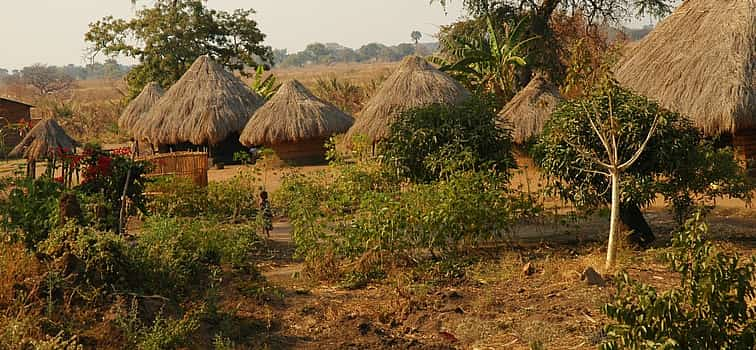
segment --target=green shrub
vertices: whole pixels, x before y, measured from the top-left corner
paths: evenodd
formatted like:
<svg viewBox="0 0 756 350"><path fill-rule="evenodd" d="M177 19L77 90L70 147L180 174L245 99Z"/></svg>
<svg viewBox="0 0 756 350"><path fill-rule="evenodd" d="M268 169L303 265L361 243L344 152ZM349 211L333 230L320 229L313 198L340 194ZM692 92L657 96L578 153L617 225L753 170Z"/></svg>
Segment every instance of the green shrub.
<svg viewBox="0 0 756 350"><path fill-rule="evenodd" d="M257 200L260 190L259 183L254 175L246 172L225 181L212 182L205 188L199 187L192 183L190 179L169 176L160 178L153 183L149 185L148 191L152 196L147 205L150 212L157 215L173 217L211 217L219 219L228 219L236 221L254 220L258 211Z"/></svg>
<svg viewBox="0 0 756 350"><path fill-rule="evenodd" d="M396 169L399 174L407 177L414 181L426 182L446 177L458 171L474 171L494 169L502 174L507 174L508 170L516 167L512 152L512 143L509 131L497 125L497 107L493 101L477 98L473 98L463 104L455 106L433 105L428 107L413 109L401 114L391 126L387 140L381 144L382 152L388 164Z"/></svg>
<svg viewBox="0 0 756 350"><path fill-rule="evenodd" d="M141 350L159 350L183 348L190 345L190 336L200 328L199 318L196 313L186 313L183 318L175 319L166 317L160 312L151 323L146 324L139 316L139 306L135 298L129 310L121 310L114 321L115 325L121 329L126 340L126 345L130 348L135 348Z"/></svg>
<svg viewBox="0 0 756 350"><path fill-rule="evenodd" d="M115 286L123 288L140 283L132 273L136 272L134 264L130 256L130 249L128 244L122 236L109 232L102 232L90 227L77 226L76 223L71 222L51 233L49 238L40 244L38 251L54 258L65 258L69 255L77 259L76 263L67 263L78 270L76 272L85 278L87 283L94 286ZM74 271L66 271L70 274Z"/></svg>
<svg viewBox="0 0 756 350"><path fill-rule="evenodd" d="M328 255L338 259L352 259L368 254L378 255L397 254L419 258L428 251L446 254L463 247L507 238L508 228L516 221L538 213L531 200L507 189L505 176L492 172L463 172L450 175L449 179L427 184L400 183L387 177L378 176L382 171L359 166L337 166L328 173L312 176L294 176L286 179L276 199L278 204L286 204L286 211L293 226L293 237L299 255L312 262L323 262Z"/></svg>
<svg viewBox="0 0 756 350"><path fill-rule="evenodd" d="M680 282L677 288L661 293L655 287L632 280L624 273L618 281L618 291L614 300L602 309L616 323L607 326L608 340L600 347L607 350L624 348L643 349L753 349L756 344L756 307L752 303L756 290L752 284L756 267L756 257L750 257L744 263L739 255L728 255L719 251L705 239L708 228L698 213L673 237L673 249L667 256L670 268L680 274Z"/></svg>
<svg viewBox="0 0 756 350"><path fill-rule="evenodd" d="M29 179L16 179L10 182L9 186L11 187L6 199L1 202L3 228L11 234L10 241L22 241L28 249L34 249L38 243L46 239L52 229L58 222L58 202L64 186L45 177L33 180Z"/></svg>

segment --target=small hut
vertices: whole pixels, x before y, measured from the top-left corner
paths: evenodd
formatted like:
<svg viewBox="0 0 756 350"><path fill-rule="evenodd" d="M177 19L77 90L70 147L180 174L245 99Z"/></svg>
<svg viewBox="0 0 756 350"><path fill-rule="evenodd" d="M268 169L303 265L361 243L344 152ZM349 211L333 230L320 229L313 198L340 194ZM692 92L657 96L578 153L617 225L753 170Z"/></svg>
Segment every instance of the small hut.
<svg viewBox="0 0 756 350"><path fill-rule="evenodd" d="M157 102L162 96L164 92L160 86L160 85L155 82L151 82L145 86L139 95L130 102L121 115L118 120L118 127L132 134L135 126L146 116L149 111Z"/></svg>
<svg viewBox="0 0 756 350"><path fill-rule="evenodd" d="M11 156L19 156L23 155L27 160L27 175L31 178L36 177L36 161L42 159L47 159L53 162L52 168L54 168L54 162L57 156L62 153L74 153L78 143L70 137L60 125L53 119L47 119L36 124L14 149L10 153Z"/></svg>
<svg viewBox="0 0 756 350"><path fill-rule="evenodd" d="M282 160L297 162L306 162L323 160L325 152L324 145L325 141L333 135L345 132L354 124L354 119L333 105L315 96L297 80L290 80L282 85L271 99L255 113L246 126L241 135L240 142L246 146L263 145L272 148Z"/></svg>
<svg viewBox="0 0 756 350"><path fill-rule="evenodd" d="M404 59L399 68L383 82L377 92L367 103L361 112L357 115L357 119L353 127L349 130L347 137L351 139L354 135L366 135L369 141L374 144L387 137L391 123L404 111L433 104L445 104L452 105L462 102L470 97L470 92L451 77L435 68L421 57L411 56Z"/></svg>
<svg viewBox="0 0 756 350"><path fill-rule="evenodd" d="M557 87L550 82L547 78L540 74L533 77L526 87L519 92L502 110L499 114L499 121L511 127L514 142L518 144L523 144L535 137L540 135L544 126L557 106L563 99Z"/></svg>
<svg viewBox="0 0 756 350"><path fill-rule="evenodd" d="M263 103L263 98L250 90L243 82L207 56L200 56L189 69L163 96L148 112L142 123L138 123L134 130L135 138L143 140L147 140L162 152L204 149L208 149L215 160L230 160L234 152L244 149L238 140L241 132L250 117Z"/></svg>
<svg viewBox="0 0 756 350"><path fill-rule="evenodd" d="M756 6L753 0L687 0L665 19L646 37L626 52L615 68L616 79L624 86L658 101L661 106L686 116L707 136L723 135L732 140L740 156L746 159L756 159Z"/></svg>

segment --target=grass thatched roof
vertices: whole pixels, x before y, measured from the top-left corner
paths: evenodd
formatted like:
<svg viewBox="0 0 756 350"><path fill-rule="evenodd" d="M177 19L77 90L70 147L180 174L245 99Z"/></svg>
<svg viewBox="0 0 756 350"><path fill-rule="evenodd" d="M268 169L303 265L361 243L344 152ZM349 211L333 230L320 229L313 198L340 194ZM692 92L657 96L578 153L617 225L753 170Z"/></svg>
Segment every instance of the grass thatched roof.
<svg viewBox="0 0 756 350"><path fill-rule="evenodd" d="M297 80L290 80L283 84L271 99L254 114L247 124L240 137L241 143L245 145L273 145L285 143L293 143L308 140L329 137L335 134L346 132L354 123L354 119L331 104L315 96Z"/></svg>
<svg viewBox="0 0 756 350"><path fill-rule="evenodd" d="M162 96L164 92L160 86L160 85L155 82L151 82L146 85L138 96L130 102L121 115L118 120L118 126L122 129L131 132L134 126L138 124L140 120L146 116L149 111L157 102Z"/></svg>
<svg viewBox="0 0 756 350"><path fill-rule="evenodd" d="M348 136L363 134L373 143L387 137L390 125L399 114L409 109L416 108L438 103L454 105L470 97L470 92L451 77L435 68L422 58L415 56L406 57L397 70L384 81L376 93L367 103L363 109L357 116L356 124L348 131Z"/></svg>
<svg viewBox="0 0 756 350"><path fill-rule="evenodd" d="M59 150L67 150L72 151L79 143L73 140L55 120L51 119L47 119L36 124L16 147L10 153L11 156L18 156L23 155L26 159L33 160L45 158Z"/></svg>
<svg viewBox="0 0 756 350"><path fill-rule="evenodd" d="M647 36L628 51L615 68L615 76L622 85L658 101L664 107L687 116L708 136L756 127L756 3L752 0L686 0L676 11L664 20Z"/></svg>
<svg viewBox="0 0 756 350"><path fill-rule="evenodd" d="M542 75L536 75L525 88L520 91L502 110L499 115L501 121L506 123L512 130L512 134L513 138L516 143L523 143L531 138L540 134L545 124L557 106L563 99L558 89Z"/></svg>
<svg viewBox="0 0 756 350"><path fill-rule="evenodd" d="M134 130L135 137L148 140L153 144L172 144L189 143L197 145L215 145L227 139L231 134L241 132L250 117L263 102L263 98L251 91L243 82L207 56L200 56L183 76L164 95L150 110L143 122L138 124Z"/></svg>

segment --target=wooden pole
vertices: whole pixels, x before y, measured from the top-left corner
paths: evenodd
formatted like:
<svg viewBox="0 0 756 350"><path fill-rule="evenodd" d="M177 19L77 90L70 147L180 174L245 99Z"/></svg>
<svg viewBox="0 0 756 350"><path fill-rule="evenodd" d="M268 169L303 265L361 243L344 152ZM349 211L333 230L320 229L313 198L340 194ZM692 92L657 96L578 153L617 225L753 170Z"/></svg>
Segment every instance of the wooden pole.
<svg viewBox="0 0 756 350"><path fill-rule="evenodd" d="M132 169L131 165L127 172L126 180L124 185L121 198L121 202L119 211L118 234L123 234L125 215L126 217L126 205L128 186L131 180ZM136 150L136 143L133 143L132 146L131 158L131 162L133 162L135 158Z"/></svg>

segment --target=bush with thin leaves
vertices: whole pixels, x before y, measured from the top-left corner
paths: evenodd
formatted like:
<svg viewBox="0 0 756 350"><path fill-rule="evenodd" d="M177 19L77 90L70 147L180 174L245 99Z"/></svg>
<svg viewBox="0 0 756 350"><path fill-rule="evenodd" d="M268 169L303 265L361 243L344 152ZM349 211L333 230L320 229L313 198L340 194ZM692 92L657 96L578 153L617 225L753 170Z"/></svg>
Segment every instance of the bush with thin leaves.
<svg viewBox="0 0 756 350"><path fill-rule="evenodd" d="M614 300L603 307L603 311L616 323L607 326L608 339L601 345L601 349L606 350L626 348L635 349L753 349L756 344L756 307L751 303L756 295L756 288L752 283L756 269L756 256L744 260L738 255L729 255L721 252L704 239L709 230L699 213L674 235L672 251L666 255L670 269L679 274L680 280L678 287L665 292L658 291L655 287L632 280L624 272L618 280L618 291Z"/></svg>

